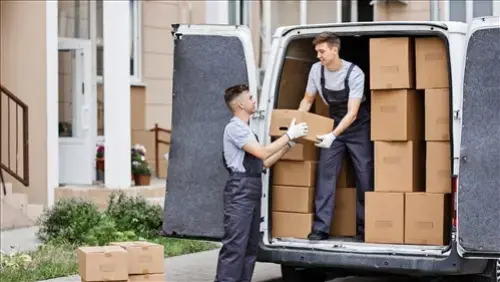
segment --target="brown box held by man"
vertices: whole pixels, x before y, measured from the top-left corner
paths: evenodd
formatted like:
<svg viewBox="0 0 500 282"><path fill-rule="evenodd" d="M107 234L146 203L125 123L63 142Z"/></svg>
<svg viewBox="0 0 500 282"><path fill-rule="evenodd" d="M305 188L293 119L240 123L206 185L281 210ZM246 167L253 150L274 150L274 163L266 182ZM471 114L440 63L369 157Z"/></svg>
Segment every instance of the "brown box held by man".
<svg viewBox="0 0 500 282"><path fill-rule="evenodd" d="M334 212L330 228L330 235L334 236L349 237L356 236L356 209L357 201L356 192L357 192L356 188L337 188L335 194L335 201Z"/></svg>
<svg viewBox="0 0 500 282"><path fill-rule="evenodd" d="M155 274L135 275L130 275L129 278L129 282L164 282L166 281L166 277L164 273L160 274Z"/></svg>
<svg viewBox="0 0 500 282"><path fill-rule="evenodd" d="M449 81L448 62L446 50L443 40L437 37L427 37L425 38L416 38L415 41L416 63L416 88L419 89L442 88L449 88Z"/></svg>
<svg viewBox="0 0 500 282"><path fill-rule="evenodd" d="M317 162L309 161L297 162L299 161L278 161L272 168L272 185L288 186L311 187L315 187L316 181L316 176Z"/></svg>
<svg viewBox="0 0 500 282"><path fill-rule="evenodd" d="M293 147L289 149L289 151L282 156L281 160L304 161L317 161L319 154L319 148L314 145L314 143L302 140L299 140Z"/></svg>
<svg viewBox="0 0 500 282"><path fill-rule="evenodd" d="M404 244L404 224L405 202L404 193L365 192L365 242L370 243L395 244Z"/></svg>
<svg viewBox="0 0 500 282"><path fill-rule="evenodd" d="M424 187L425 183L423 179L425 171L425 154L423 150L425 147L424 141L403 141L399 142L395 141L376 141L374 146L375 150L374 156L375 162L375 191L380 192L416 192L425 191Z"/></svg>
<svg viewBox="0 0 500 282"><path fill-rule="evenodd" d="M399 89L401 90L378 90L372 91L371 102L371 140L378 141L395 141L420 140L424 140L424 93L413 90Z"/></svg>
<svg viewBox="0 0 500 282"><path fill-rule="evenodd" d="M77 249L77 255L79 267L79 275L83 280L88 282L101 281L128 281L128 255L127 251L120 247L116 246L103 246L101 247L81 247Z"/></svg>
<svg viewBox="0 0 500 282"><path fill-rule="evenodd" d="M304 213L313 213L314 195L314 188L310 187L277 186L272 186L272 211L281 212Z"/></svg>
<svg viewBox="0 0 500 282"><path fill-rule="evenodd" d="M449 229L451 223L450 212L450 194L406 193L405 210L405 244L426 245L445 245L448 243Z"/></svg>
<svg viewBox="0 0 500 282"><path fill-rule="evenodd" d="M370 38L370 87L372 90L381 89L405 89L414 88L415 83L414 74L414 49L413 40L408 37L400 37L396 38Z"/></svg>
<svg viewBox="0 0 500 282"><path fill-rule="evenodd" d="M271 119L270 132L270 136L275 137L279 137L286 133L291 122L294 117L297 124L305 121L308 125L308 134L305 136L298 139L303 139L312 142L316 142L317 140L316 136L326 134L332 131L334 127L334 121L333 119L316 114L308 112L304 112L296 110L279 109L273 110Z"/></svg>
<svg viewBox="0 0 500 282"><path fill-rule="evenodd" d="M164 247L165 246L148 242L138 241L131 242L113 242L109 245L122 247L124 249L128 252L128 273L132 275L135 274L159 274L164 272Z"/></svg>
<svg viewBox="0 0 500 282"><path fill-rule="evenodd" d="M294 213L276 212L272 212L272 237L281 237L298 238L305 239L312 230L313 214Z"/></svg>
<svg viewBox="0 0 500 282"><path fill-rule="evenodd" d="M451 174L451 153L450 142L442 141L430 141L426 143L426 193L452 193Z"/></svg>
<svg viewBox="0 0 500 282"><path fill-rule="evenodd" d="M450 99L449 88L440 88L438 89L425 89L425 141L450 141Z"/></svg>

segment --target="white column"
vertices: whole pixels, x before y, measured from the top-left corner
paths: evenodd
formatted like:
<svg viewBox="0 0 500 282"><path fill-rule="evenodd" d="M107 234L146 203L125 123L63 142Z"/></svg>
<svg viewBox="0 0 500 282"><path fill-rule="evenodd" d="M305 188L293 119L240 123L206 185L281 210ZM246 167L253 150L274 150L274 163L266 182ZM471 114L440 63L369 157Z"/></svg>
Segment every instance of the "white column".
<svg viewBox="0 0 500 282"><path fill-rule="evenodd" d="M500 1L496 0L493 0L493 16L500 16Z"/></svg>
<svg viewBox="0 0 500 282"><path fill-rule="evenodd" d="M438 21L439 19L439 1L437 0L431 0L430 4L431 20L432 21Z"/></svg>
<svg viewBox="0 0 500 282"><path fill-rule="evenodd" d="M442 16L443 16L442 20L446 21L450 21L450 1L448 0L444 0L442 3L443 7L443 11Z"/></svg>
<svg viewBox="0 0 500 282"><path fill-rule="evenodd" d="M473 11L474 7L473 0L466 0L466 23L471 23L473 18Z"/></svg>
<svg viewBox="0 0 500 282"><path fill-rule="evenodd" d="M228 24L229 21L228 0L219 0L217 1L205 1L205 23L210 24Z"/></svg>
<svg viewBox="0 0 500 282"><path fill-rule="evenodd" d="M303 25L307 24L308 4L307 0L300 0L300 24Z"/></svg>
<svg viewBox="0 0 500 282"><path fill-rule="evenodd" d="M47 206L51 207L54 203L55 188L59 186L59 137L57 124L59 119L58 114L58 53L58 1L47 1L46 5L46 90L47 127ZM31 181L30 186L37 185Z"/></svg>
<svg viewBox="0 0 500 282"><path fill-rule="evenodd" d="M345 0L338 0L340 1L336 1L336 21L337 23L341 23L342 21L342 1L347 1Z"/></svg>
<svg viewBox="0 0 500 282"><path fill-rule="evenodd" d="M105 163L105 186L109 188L126 188L131 186L131 140L130 107L130 47L130 12L129 1L103 1L103 34L104 48L103 61L104 73L103 77L104 83L104 97Z"/></svg>

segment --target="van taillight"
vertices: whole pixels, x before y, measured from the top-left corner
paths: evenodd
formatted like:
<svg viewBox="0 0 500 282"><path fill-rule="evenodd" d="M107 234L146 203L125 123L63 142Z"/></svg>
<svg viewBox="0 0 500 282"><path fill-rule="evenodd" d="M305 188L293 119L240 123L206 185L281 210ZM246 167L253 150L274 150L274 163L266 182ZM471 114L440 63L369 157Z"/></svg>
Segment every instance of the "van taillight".
<svg viewBox="0 0 500 282"><path fill-rule="evenodd" d="M455 177L452 177L452 192L453 210L453 214L452 223L453 227L456 227L457 225L458 216L457 209L457 176L453 176Z"/></svg>

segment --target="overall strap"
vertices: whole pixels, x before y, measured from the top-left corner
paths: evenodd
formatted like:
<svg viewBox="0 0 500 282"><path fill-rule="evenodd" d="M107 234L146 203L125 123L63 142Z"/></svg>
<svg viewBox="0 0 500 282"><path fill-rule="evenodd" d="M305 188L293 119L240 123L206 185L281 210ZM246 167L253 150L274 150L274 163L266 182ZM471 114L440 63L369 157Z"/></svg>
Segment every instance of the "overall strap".
<svg viewBox="0 0 500 282"><path fill-rule="evenodd" d="M352 62L351 65L350 65L347 73L346 76L344 83L344 88L348 90L349 88L350 90L349 85L349 79L352 71L355 65Z"/></svg>

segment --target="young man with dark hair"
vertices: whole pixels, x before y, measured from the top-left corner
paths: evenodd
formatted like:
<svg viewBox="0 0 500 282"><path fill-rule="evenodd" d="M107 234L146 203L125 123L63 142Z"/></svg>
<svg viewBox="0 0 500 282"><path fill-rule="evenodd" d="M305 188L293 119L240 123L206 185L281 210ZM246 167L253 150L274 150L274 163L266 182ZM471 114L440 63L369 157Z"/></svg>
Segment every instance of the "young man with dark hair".
<svg viewBox="0 0 500 282"><path fill-rule="evenodd" d="M328 239L334 208L337 179L341 168L344 151L347 151L352 161L357 179L357 234L361 240L364 236L364 192L373 190L373 149L370 138L370 110L364 94L365 74L358 66L339 57L341 39L331 32L322 32L313 41L319 62L315 63L311 68L304 97L298 110L309 111L314 101L315 96L318 92L324 103L328 105L329 116L335 120L335 127L332 131L319 136L316 145L321 148L315 194L315 217L311 234L307 237L311 240L323 240Z"/></svg>
<svg viewBox="0 0 500 282"><path fill-rule="evenodd" d="M291 123L286 133L277 140L266 146L261 145L249 126L249 117L256 112L256 104L247 85L237 85L226 89L224 96L225 103L233 113L233 117L225 128L223 135L223 159L229 175L223 194L224 229L223 244L219 256L215 282L250 282L252 277L256 260L259 240L260 236L259 229L261 218L260 214L261 192L262 185L261 174L264 168L271 166L284 155L293 144L294 139L307 135L308 127L306 123L295 124L295 118Z"/></svg>

